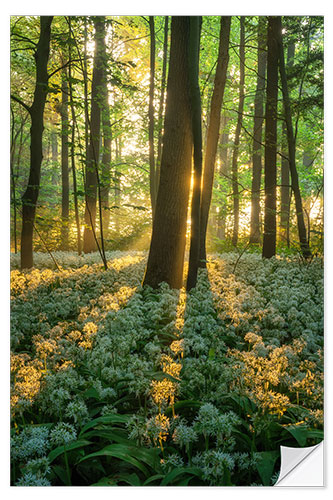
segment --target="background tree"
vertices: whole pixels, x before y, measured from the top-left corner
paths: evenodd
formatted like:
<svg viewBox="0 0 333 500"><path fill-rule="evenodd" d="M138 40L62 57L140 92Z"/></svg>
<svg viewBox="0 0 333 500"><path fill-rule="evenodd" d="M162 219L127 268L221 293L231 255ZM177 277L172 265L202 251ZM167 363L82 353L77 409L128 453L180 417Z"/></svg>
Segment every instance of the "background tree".
<svg viewBox="0 0 333 500"><path fill-rule="evenodd" d="M215 76L213 93L210 105L209 123L207 133L206 147L202 185L202 193L200 223L200 252L199 254L200 266L205 267L206 257L206 239L209 211L211 200L213 183L215 162L219 135L222 102L227 75L227 71L229 56L229 47L230 25L231 20L230 16L221 16L220 26L219 49Z"/></svg>
<svg viewBox="0 0 333 500"><path fill-rule="evenodd" d="M257 68L257 82L254 106L253 148L252 161L252 167L253 171L252 176L251 201L251 215L250 238L250 243L260 243L260 199L261 183L262 161L262 136L264 113L264 94L265 84L266 62L267 57L266 48L267 35L266 32L266 19L263 17L259 17L258 28L258 45Z"/></svg>
<svg viewBox="0 0 333 500"><path fill-rule="evenodd" d="M240 39L239 56L240 64L239 92L237 122L233 147L232 166L232 178L233 200L233 228L232 243L235 247L238 241L239 229L239 196L238 173L238 160L240 136L243 118L244 100L245 70L245 34L244 17L240 17Z"/></svg>
<svg viewBox="0 0 333 500"><path fill-rule="evenodd" d="M201 100L199 84L199 63L201 19L199 16L191 16L190 21L189 61L189 79L192 125L193 151L193 175L192 173L193 182L191 206L191 227L188 274L186 287L188 291L196 286L199 263L200 241L200 235L201 227L200 220L202 172L202 131Z"/></svg>
<svg viewBox="0 0 333 500"><path fill-rule="evenodd" d="M62 191L61 214L61 250L68 250L69 246L69 152L69 132L68 109L68 96L69 92L68 90L67 73L66 67L62 72L61 94L62 98L61 107L61 169Z"/></svg>
<svg viewBox="0 0 333 500"><path fill-rule="evenodd" d="M266 102L265 125L265 203L264 226L264 233L262 255L266 258L270 258L275 255L276 251L276 188L277 172L276 165L277 143L277 108L278 86L278 52L279 22L278 18L273 16L269 16L268 21L267 44L267 79Z"/></svg>
<svg viewBox="0 0 333 500"><path fill-rule="evenodd" d="M292 186L295 199L297 223L299 237L301 250L304 258L309 258L311 254L307 238L303 211L302 200L299 185L297 168L296 167L296 145L293 129L288 86L285 67L283 43L282 38L282 28L281 17L278 17L277 22L278 26L277 28L278 40L279 66L281 78L283 98L288 144L289 162Z"/></svg>
<svg viewBox="0 0 333 500"><path fill-rule="evenodd" d="M98 168L100 145L100 136L101 116L102 98L103 66L104 62L103 55L103 50L105 34L104 18L100 17L94 18L95 38L95 45L93 75L91 93L91 112L89 124L89 134L90 136L87 154L87 162L85 180L85 198L86 202L85 215L85 225L83 243L83 250L85 254L97 250L96 223L96 210L98 182Z"/></svg>
<svg viewBox="0 0 333 500"><path fill-rule="evenodd" d="M21 244L21 269L30 268L33 266L33 233L35 216L40 184L40 172L43 155L42 151L43 121L43 117L46 98L48 90L48 77L47 66L49 57L52 16L40 16L40 35L34 55L36 63L36 81L33 101L30 107L25 104L16 97L12 96L15 100L20 102L28 111L31 119L30 140L30 170L28 182L26 189L22 197L22 221Z"/></svg>

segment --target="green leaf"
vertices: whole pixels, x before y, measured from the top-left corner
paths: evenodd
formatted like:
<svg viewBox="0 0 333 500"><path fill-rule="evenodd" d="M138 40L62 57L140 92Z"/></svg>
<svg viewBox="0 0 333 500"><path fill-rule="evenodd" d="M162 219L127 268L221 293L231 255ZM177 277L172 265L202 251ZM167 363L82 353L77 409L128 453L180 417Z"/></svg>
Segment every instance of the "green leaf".
<svg viewBox="0 0 333 500"><path fill-rule="evenodd" d="M100 456L111 456L122 460L129 463L138 468L147 476L149 475L147 468L141 463L143 462L148 465L153 469L158 468L159 464L158 455L160 453L159 449L150 449L146 450L132 445L128 445L121 443L123 444L115 444L109 445L105 447L101 450L94 453L88 455L82 458L79 463L90 458Z"/></svg>
<svg viewBox="0 0 333 500"><path fill-rule="evenodd" d="M279 451L275 450L269 451L259 452L260 456L260 460L257 465L257 469L264 486L269 486L270 484L271 478L273 474L276 461L280 455Z"/></svg>
<svg viewBox="0 0 333 500"><path fill-rule="evenodd" d="M117 483L116 482L113 478L103 477L96 483L94 483L90 486L116 486Z"/></svg>
<svg viewBox="0 0 333 500"><path fill-rule="evenodd" d="M111 415L107 415L94 419L86 424L82 429L80 433L80 436L89 429L98 425L98 424L119 423L126 423L131 417L130 415L110 414Z"/></svg>
<svg viewBox="0 0 333 500"><path fill-rule="evenodd" d="M165 477L165 475L163 474L157 474L155 475L154 475L147 479L143 484L143 486L146 486L153 482L157 480Z"/></svg>
<svg viewBox="0 0 333 500"><path fill-rule="evenodd" d="M182 467L184 468L176 468L174 469L169 473L165 476L161 483L161 486L165 486L171 483L173 483L176 478L185 474L189 474L193 476L196 476L200 478L202 477L202 473L201 469L192 467L186 468Z"/></svg>
<svg viewBox="0 0 333 500"><path fill-rule="evenodd" d="M93 444L91 441L85 440L78 440L65 445L64 447L63 445L56 448L49 453L48 458L49 462L51 463L59 456L64 453L64 451L68 452L79 448Z"/></svg>
<svg viewBox="0 0 333 500"><path fill-rule="evenodd" d="M211 360L215 358L215 352L214 348L211 348L209 349L208 358Z"/></svg>
<svg viewBox="0 0 333 500"><path fill-rule="evenodd" d="M117 476L116 481L117 483L121 482L125 482L131 486L141 486L141 483L139 477L134 473L130 474L124 474Z"/></svg>
<svg viewBox="0 0 333 500"><path fill-rule="evenodd" d="M118 443L135 446L136 442L128 440L126 431L118 428L113 427L110 429L107 428L103 429L94 429L83 434L81 437L87 439L98 438L102 438L107 440L111 442L114 441Z"/></svg>
<svg viewBox="0 0 333 500"><path fill-rule="evenodd" d="M132 456L127 454L124 450L113 448L116 446L125 446L123 445L111 445L104 448L100 451L90 454L82 458L79 463L94 457L108 456L112 457L117 458L132 465L137 468L147 476L149 475L147 468L140 462Z"/></svg>
<svg viewBox="0 0 333 500"><path fill-rule="evenodd" d="M300 447L305 447L308 439L315 438L322 440L324 435L323 431L315 429L311 429L304 425L290 425L288 426L282 426L284 430L291 434L295 439Z"/></svg>

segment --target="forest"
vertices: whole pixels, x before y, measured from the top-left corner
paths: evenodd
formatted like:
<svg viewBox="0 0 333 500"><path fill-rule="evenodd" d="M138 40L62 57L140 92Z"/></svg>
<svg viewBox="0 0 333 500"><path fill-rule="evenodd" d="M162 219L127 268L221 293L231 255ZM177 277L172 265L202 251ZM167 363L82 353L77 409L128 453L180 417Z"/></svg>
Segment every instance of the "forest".
<svg viewBox="0 0 333 500"><path fill-rule="evenodd" d="M280 446L309 447L323 441L324 377L324 17L317 16L10 16L10 293L11 311L10 356L11 486L272 486L279 481Z"/></svg>

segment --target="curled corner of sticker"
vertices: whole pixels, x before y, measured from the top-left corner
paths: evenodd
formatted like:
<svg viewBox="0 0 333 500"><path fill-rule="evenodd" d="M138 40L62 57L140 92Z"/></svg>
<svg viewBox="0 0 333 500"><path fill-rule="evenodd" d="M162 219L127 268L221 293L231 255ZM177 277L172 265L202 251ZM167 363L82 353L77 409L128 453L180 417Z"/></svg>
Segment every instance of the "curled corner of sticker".
<svg viewBox="0 0 333 500"><path fill-rule="evenodd" d="M281 446L281 465L279 477L274 486L284 486L307 487L307 486L320 487L324 486L324 451L323 440L322 442L314 446L302 448L296 448Z"/></svg>

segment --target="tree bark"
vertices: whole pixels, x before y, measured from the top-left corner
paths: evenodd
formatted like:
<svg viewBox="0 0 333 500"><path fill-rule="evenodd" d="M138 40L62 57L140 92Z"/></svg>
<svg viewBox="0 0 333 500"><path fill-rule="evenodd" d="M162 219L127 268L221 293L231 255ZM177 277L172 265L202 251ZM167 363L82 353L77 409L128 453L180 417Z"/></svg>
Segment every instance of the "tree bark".
<svg viewBox="0 0 333 500"><path fill-rule="evenodd" d="M154 140L154 100L155 78L155 35L154 16L149 16L150 44L150 79L149 94L148 117L149 152L150 178L150 192L152 212L152 218L154 218L156 203L156 197L157 193L156 184L155 159Z"/></svg>
<svg viewBox="0 0 333 500"><path fill-rule="evenodd" d="M177 16L172 18L171 29L171 39L169 73L168 77L164 140L161 164L160 184L157 197L155 217L153 223L152 235L147 267L143 284L156 288L162 282L168 283L170 287L179 289L183 282L183 270L186 235L186 227L191 171L192 133L191 112L189 90L189 35L190 21L189 17Z"/></svg>
<svg viewBox="0 0 333 500"><path fill-rule="evenodd" d="M277 171L276 164L277 142L277 107L278 85L278 48L279 22L277 16L268 16L268 23L267 46L268 51L267 56L267 77L265 126L265 198L264 229L263 246L262 255L266 258L270 258L275 255L276 251L276 187Z"/></svg>
<svg viewBox="0 0 333 500"><path fill-rule="evenodd" d="M244 17L241 17L240 22L240 48L239 52L240 64L239 97L238 110L238 115L234 142L232 162L232 179L233 201L233 227L232 242L233 246L237 246L239 229L239 200L238 177L238 159L240 136L243 116L244 102L245 67L245 40Z"/></svg>
<svg viewBox="0 0 333 500"><path fill-rule="evenodd" d="M189 79L192 122L193 150L193 182L191 212L191 229L189 259L189 263L187 281L187 292L196 286L199 261L200 239L200 219L201 197L202 159L202 134L201 111L201 98L199 84L199 60L200 42L201 20L201 16L190 16L190 36L189 59Z"/></svg>
<svg viewBox="0 0 333 500"><path fill-rule="evenodd" d="M103 70L104 70L103 85L103 97L102 120L103 144L103 152L101 162L101 199L102 213L103 235L105 239L107 239L110 220L109 196L111 177L111 150L112 136L110 114L110 109L108 99L108 92L106 72L106 53L105 58Z"/></svg>
<svg viewBox="0 0 333 500"><path fill-rule="evenodd" d="M33 232L36 210L36 206L38 198L40 185L40 175L42 159L42 139L44 127L43 120L44 109L48 90L48 79L47 66L49 57L52 16L40 16L40 35L35 54L36 68L36 83L33 101L29 111L31 119L30 140L30 169L27 187L22 197L22 221L21 244L21 269L30 268L33 266Z"/></svg>
<svg viewBox="0 0 333 500"><path fill-rule="evenodd" d="M164 32L163 53L162 73L161 82L161 88L159 105L158 120L158 141L157 148L156 169L155 174L156 178L155 182L156 186L156 193L158 192L160 173L161 157L162 151L163 129L163 114L165 98L166 71L167 65L168 44L168 40L169 20L168 16L165 16Z"/></svg>
<svg viewBox="0 0 333 500"><path fill-rule="evenodd" d="M288 86L285 67L282 33L281 17L277 17L278 31L277 30L278 37L277 41L278 43L279 65L282 86L282 90L284 107L285 119L287 131L289 158L289 162L291 178L292 189L295 199L297 222L301 251L304 258L312 257L308 242L304 220L303 205L299 185L298 174L296 166L296 143L293 128L289 94Z"/></svg>
<svg viewBox="0 0 333 500"><path fill-rule="evenodd" d="M261 184L262 162L262 136L264 113L264 94L265 84L266 62L267 57L266 48L267 34L265 33L266 29L266 19L260 15L258 25L258 46L257 69L257 82L254 109L253 151L252 159L253 169L251 199L251 212L250 235L250 243L260 243L260 196Z"/></svg>
<svg viewBox="0 0 333 500"><path fill-rule="evenodd" d="M285 155L281 158L281 204L280 227L281 238L283 242L290 246L289 222L290 214L290 172L288 159L283 157L289 155L286 151L288 147L287 144L287 130L285 121L282 122L282 150ZM293 66L295 47L295 43L289 43L287 51L287 66Z"/></svg>
<svg viewBox="0 0 333 500"><path fill-rule="evenodd" d="M230 166L228 150L229 148L229 135L228 124L230 120L230 116L223 115L222 120L220 148L220 170L219 172L223 183L228 183L228 179ZM226 223L227 201L227 195L228 189L222 186L220 189L222 197L219 207L219 211L217 215L217 237L222 240L226 240Z"/></svg>
<svg viewBox="0 0 333 500"><path fill-rule="evenodd" d="M89 253L97 250L96 233L96 214L98 174L98 164L100 144L101 104L102 106L101 90L103 75L103 46L105 34L104 18L98 17L94 18L95 34L95 46L91 96L90 137L87 158L85 185L86 197L85 220L85 226L83 242L83 249L84 253Z"/></svg>
<svg viewBox="0 0 333 500"><path fill-rule="evenodd" d="M66 68L62 72L62 83L61 87L62 91L61 118L61 170L62 188L61 223L61 239L60 246L61 250L67 251L69 247L69 160L68 148L69 136L68 107L68 85Z"/></svg>
<svg viewBox="0 0 333 500"><path fill-rule="evenodd" d="M78 255L81 255L82 250L81 243L81 232L79 210L78 204L77 187L76 169L75 162L75 126L77 125L76 120L75 108L73 98L72 74L72 70L71 66L72 64L71 51L71 42L69 45L69 93L71 113L72 120L71 135L71 163L73 183L73 189L74 205L75 217L77 232L77 249ZM71 28L71 18L69 15L69 24L70 42L71 40L72 31Z"/></svg>
<svg viewBox="0 0 333 500"><path fill-rule="evenodd" d="M200 221L201 225L200 232L200 244L199 263L200 267L206 267L206 237L209 212L212 195L212 191L217 147L219 137L219 133L222 103L227 76L227 70L229 58L229 43L231 16L221 16L219 47L218 60L215 74L214 87L210 108L210 115L208 128L202 185L202 192Z"/></svg>

